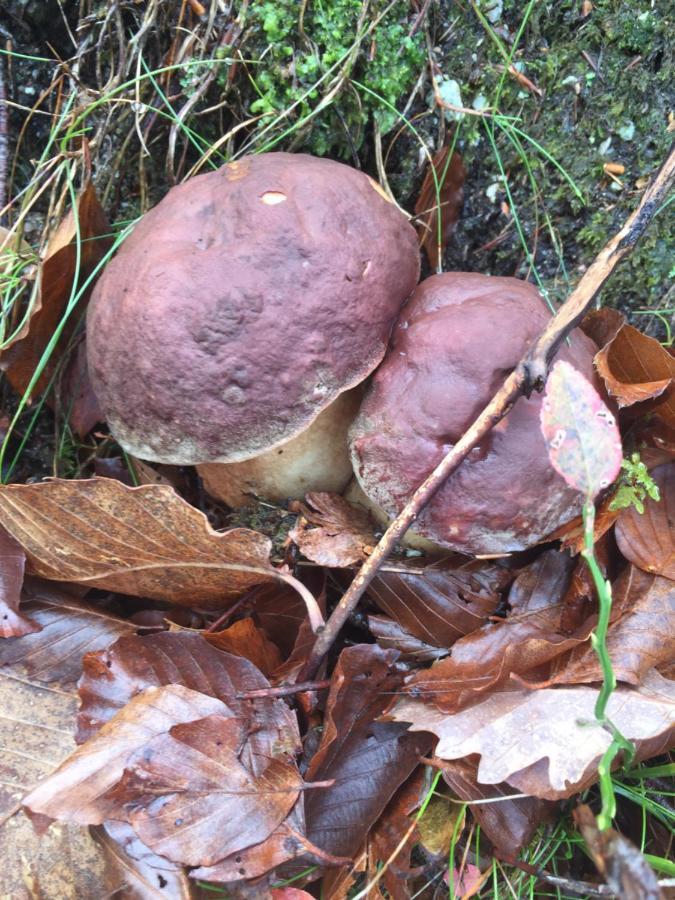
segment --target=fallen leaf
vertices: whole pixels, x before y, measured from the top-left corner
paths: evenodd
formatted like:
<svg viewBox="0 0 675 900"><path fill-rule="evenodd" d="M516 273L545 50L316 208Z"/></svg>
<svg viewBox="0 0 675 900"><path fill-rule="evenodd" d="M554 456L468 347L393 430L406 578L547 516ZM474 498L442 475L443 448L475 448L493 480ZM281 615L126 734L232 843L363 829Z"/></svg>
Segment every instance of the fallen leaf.
<svg viewBox="0 0 675 900"><path fill-rule="evenodd" d="M19 610L26 558L25 554L21 546L4 528L0 527L0 638L6 639L19 637L38 631L40 626Z"/></svg>
<svg viewBox="0 0 675 900"><path fill-rule="evenodd" d="M383 650L373 645L358 645L342 651L332 675L321 742L311 761L305 776L307 781L336 780L330 791L311 791L304 797L308 836L313 843L335 856L353 857L363 843L366 833L378 818L397 789L416 767L419 755L430 745L426 736L406 736L400 725L375 721L400 686L402 675L395 668L396 652Z"/></svg>
<svg viewBox="0 0 675 900"><path fill-rule="evenodd" d="M126 806L130 823L142 841L155 852L173 861L192 866L210 866L232 854L266 840L285 819L297 800L303 783L295 765L272 757L260 775L253 776L238 758L245 735L244 728L235 726L241 721L228 716L214 714L207 717L176 725L148 741L126 761L124 776L112 795Z"/></svg>
<svg viewBox="0 0 675 900"><path fill-rule="evenodd" d="M127 822L109 821L100 826L93 826L90 832L103 851L105 866L105 897L126 897L130 900L192 900L194 886L183 867L155 854L143 844Z"/></svg>
<svg viewBox="0 0 675 900"><path fill-rule="evenodd" d="M496 849L511 856L517 856L529 843L537 830L543 823L553 821L555 807L552 802L532 797L510 797L514 792L507 784L497 784L484 787L477 782L478 763L474 759L466 758L457 760L442 760L438 763L443 772L443 778L452 791L463 801L471 803L470 811L474 818ZM493 799L493 803L485 802Z"/></svg>
<svg viewBox="0 0 675 900"><path fill-rule="evenodd" d="M546 443L551 464L567 483L586 497L593 498L616 479L621 467L622 457L621 437L614 417L590 382L569 363L560 360L554 364L548 377L541 407L541 429Z"/></svg>
<svg viewBox="0 0 675 900"><path fill-rule="evenodd" d="M675 425L675 358L656 340L644 334L626 323L624 317L618 311L603 308L590 314L584 319L583 328L601 348L593 361L609 392L621 408L639 404L639 413L651 412L658 415L669 425Z"/></svg>
<svg viewBox="0 0 675 900"><path fill-rule="evenodd" d="M74 685L82 674L82 659L85 653L104 648L122 635L135 632L135 626L130 622L117 618L74 597L59 587L37 579L27 578L23 591L22 607L41 630L25 636L0 642L0 666L6 666L16 675L27 675L37 681L47 683L58 682L61 686Z"/></svg>
<svg viewBox="0 0 675 900"><path fill-rule="evenodd" d="M507 782L521 792L545 799L567 798L596 779L598 762L611 743L612 736L595 721L593 712L599 691L585 686L535 690L497 691L478 704L450 716L421 701L407 698L397 702L389 714L396 722L410 722L412 731L431 731L440 738L434 754L442 759L463 759L475 753L481 756L477 777L479 783L492 785ZM610 697L606 715L626 739L639 743L652 744L655 738L660 747L655 752L664 752L675 740L675 685L652 672L638 688L619 687Z"/></svg>
<svg viewBox="0 0 675 900"><path fill-rule="evenodd" d="M66 414L69 425L74 434L82 439L99 423L105 421L105 416L101 409L93 389L89 375L86 353L86 340L82 338L68 361L65 371L61 380L59 393L62 406Z"/></svg>
<svg viewBox="0 0 675 900"><path fill-rule="evenodd" d="M512 675L523 676L539 669L587 639L593 623L585 623L574 635L560 634L559 629L562 596L567 586L572 561L553 549L543 554L517 578L508 598L515 611L507 619L492 621L456 642L449 657L439 661L429 669L418 671L402 688L405 693L421 698L447 713L453 713L478 701L482 695L508 682Z"/></svg>
<svg viewBox="0 0 675 900"><path fill-rule="evenodd" d="M170 685L159 688L147 688L136 696L91 738L74 752L49 776L24 799L23 803L32 813L77 824L100 824L117 811L117 803L108 793L120 780L128 760L136 750L144 748L154 736L167 731L175 724L191 721L211 715L231 716L230 710L220 701L178 685Z"/></svg>
<svg viewBox="0 0 675 900"><path fill-rule="evenodd" d="M347 567L362 562L369 554L377 542L373 534L374 526L367 512L351 504L341 496L326 492L311 492L306 495L307 505L296 503L302 517L288 535L297 545L303 555L316 563L330 567Z"/></svg>
<svg viewBox="0 0 675 900"><path fill-rule="evenodd" d="M89 180L77 199L76 209L80 240L78 246L76 220L72 210L67 215L50 241L44 258L40 265L40 291L29 317L10 345L1 353L0 364L14 389L21 394L25 392L42 358L46 348L62 322L71 297L85 282L105 255L112 243L109 224L97 198L93 185ZM38 392L44 389L54 371L62 351L67 345L77 324L82 309L92 285L71 312L56 349L52 355L34 390Z"/></svg>
<svg viewBox="0 0 675 900"><path fill-rule="evenodd" d="M399 651L402 660L410 660L420 663L433 661L447 655L449 650L430 645L413 636L395 621L385 616L368 615L368 624L377 644L384 649L393 649Z"/></svg>
<svg viewBox="0 0 675 900"><path fill-rule="evenodd" d="M665 900L665 895L661 890L654 872L643 855L628 839L611 828L603 831L599 829L594 815L588 806L580 805L574 812L574 817L598 870L605 880L613 893L624 900Z"/></svg>
<svg viewBox="0 0 675 900"><path fill-rule="evenodd" d="M650 669L659 667L675 658L675 592L671 580L649 574L631 565L613 584L613 620L610 625L606 642L616 680L635 685L639 684ZM595 650L587 643L572 650L569 656L560 660L559 673L551 679L551 683L562 684L602 682L603 675Z"/></svg>
<svg viewBox="0 0 675 900"><path fill-rule="evenodd" d="M646 499L644 513L640 515L633 506L621 510L615 529L617 543L622 554L632 563L645 571L663 576L671 580L675 580L675 462L656 467L650 474L659 488L660 500Z"/></svg>
<svg viewBox="0 0 675 900"><path fill-rule="evenodd" d="M2 865L0 869L0 897L21 900L77 900L98 895L103 869L102 859L85 828L62 824L40 838L20 807L23 797L68 756L75 747L73 736L78 699L74 692L60 690L0 672L0 845L2 849Z"/></svg>
<svg viewBox="0 0 675 900"><path fill-rule="evenodd" d="M270 891L271 900L314 900L313 896L307 892L303 890L291 887L286 887L284 888L275 888Z"/></svg>
<svg viewBox="0 0 675 900"><path fill-rule="evenodd" d="M420 245L424 248L430 265L434 270L438 269L444 249L453 233L460 215L463 202L466 173L460 153L454 152L448 164L449 146L444 146L434 156L427 169L415 208L415 214L419 221L418 230ZM439 238L439 214L441 219L440 234ZM438 181L438 194L435 186Z"/></svg>
<svg viewBox="0 0 675 900"><path fill-rule="evenodd" d="M47 579L72 582L191 607L223 608L252 586L277 579L291 582L307 597L309 593L299 583L274 569L269 562L270 540L256 532L241 528L218 534L210 527L203 513L186 503L175 491L159 484L130 488L113 479L95 478L87 480L56 480L33 484L0 486L0 522L23 548L27 556L29 572Z"/></svg>
<svg viewBox="0 0 675 900"><path fill-rule="evenodd" d="M495 563L480 561L458 564L451 560L428 566L421 570L412 564L408 573L404 564L396 571L378 572L368 589L368 595L379 608L414 637L432 646L450 648L459 638L480 628L497 609L504 589L513 579L514 573Z"/></svg>
<svg viewBox="0 0 675 900"><path fill-rule="evenodd" d="M247 659L253 663L264 675L269 676L282 662L281 654L278 649L253 622L249 617L236 622L227 629L217 632L204 632L204 637L209 644L219 649Z"/></svg>
<svg viewBox="0 0 675 900"><path fill-rule="evenodd" d="M249 595L251 608L254 616L254 620L280 650L284 658L288 657L293 650L300 627L307 617L305 605L296 591L284 584L269 582L254 588ZM312 591L319 599L320 591ZM312 634L311 641L315 639Z"/></svg>

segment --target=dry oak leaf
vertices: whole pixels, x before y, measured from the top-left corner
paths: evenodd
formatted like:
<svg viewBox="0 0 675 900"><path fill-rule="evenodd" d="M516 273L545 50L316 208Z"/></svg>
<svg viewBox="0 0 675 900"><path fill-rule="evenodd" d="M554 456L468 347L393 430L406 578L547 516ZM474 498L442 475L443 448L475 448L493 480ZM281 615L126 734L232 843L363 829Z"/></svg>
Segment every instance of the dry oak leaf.
<svg viewBox="0 0 675 900"><path fill-rule="evenodd" d="M400 722L411 722L411 731L431 731L440 738L434 754L441 759L462 759L473 754L481 755L477 778L480 784L508 783L525 793L544 799L557 799L573 795L596 771L598 762L611 743L612 736L594 721L594 709L598 694L596 688L580 686L537 690L498 691L478 704L453 715L448 715L418 700L404 699L396 703L389 716ZM675 685L652 672L638 689L620 687L610 696L606 715L629 741L649 742L662 738L660 750L665 750L675 739Z"/></svg>
<svg viewBox="0 0 675 900"><path fill-rule="evenodd" d="M595 356L594 363L608 390L620 407L628 407L638 403L645 403L639 408L641 413L649 411L657 414L669 425L675 425L675 357L655 339L645 335L632 326L626 324L623 315L615 310L605 308L591 313L584 319L583 329L602 348Z"/></svg>
<svg viewBox="0 0 675 900"><path fill-rule="evenodd" d="M17 675L27 675L37 681L45 683L57 682L61 685L75 685L82 673L82 661L84 654L105 648L121 635L135 633L135 627L131 622L117 618L106 612L77 599L58 586L32 578L27 578L22 593L22 607L41 630L19 638L6 639L0 643L0 664Z"/></svg>
<svg viewBox="0 0 675 900"><path fill-rule="evenodd" d="M98 200L93 185L89 180L77 198L76 213L79 224L79 243L75 216L71 209L49 242L44 259L40 262L40 289L36 300L23 326L0 357L0 367L5 371L12 386L20 394L26 390L33 377L48 344L64 320L64 314L76 289L80 289L104 257L112 243L110 227ZM35 394L44 389L61 355L60 351L67 346L80 317L72 310L61 335L57 349L53 354L34 389ZM90 286L74 308L80 312Z"/></svg>
<svg viewBox="0 0 675 900"><path fill-rule="evenodd" d="M661 500L646 499L644 513L640 515L633 506L622 510L615 529L616 539L621 553L633 564L650 573L664 576L672 581L675 581L675 462L659 466L650 473L658 486Z"/></svg>
<svg viewBox="0 0 675 900"><path fill-rule="evenodd" d="M339 495L327 492L311 492L306 495L307 505L296 504L303 516L289 535L305 557L321 565L332 567L346 567L362 562L369 554L377 542L373 534L374 526L367 512L351 504Z"/></svg>
<svg viewBox="0 0 675 900"><path fill-rule="evenodd" d="M38 631L41 626L19 611L26 558L24 551L18 542L4 529L0 526L0 638L17 638Z"/></svg>
<svg viewBox="0 0 675 900"><path fill-rule="evenodd" d="M259 533L241 527L221 534L211 528L204 514L184 501L173 489L158 484L130 488L113 479L95 478L87 480L56 480L33 484L0 486L0 522L26 552L28 572L47 579L65 581L170 602L188 607L221 608L255 585L276 580L292 583L310 606L315 605L310 593L296 580L272 567L269 561L270 541Z"/></svg>
<svg viewBox="0 0 675 900"><path fill-rule="evenodd" d="M134 752L146 746L154 736L168 731L173 725L212 715L232 716L225 703L175 684L160 688L149 688L136 696L92 737L82 745L24 799L23 804L31 813L78 824L100 824L108 818L120 818L118 803L108 792L121 780L127 762Z"/></svg>
<svg viewBox="0 0 675 900"><path fill-rule="evenodd" d="M303 785L298 768L273 757L259 777L252 775L238 758L245 735L242 721L220 715L211 715L197 720L176 725L153 738L127 760L124 776L112 795L125 805L130 823L142 841L155 852L173 861L192 866L210 866L241 850L265 841L285 819L295 804Z"/></svg>

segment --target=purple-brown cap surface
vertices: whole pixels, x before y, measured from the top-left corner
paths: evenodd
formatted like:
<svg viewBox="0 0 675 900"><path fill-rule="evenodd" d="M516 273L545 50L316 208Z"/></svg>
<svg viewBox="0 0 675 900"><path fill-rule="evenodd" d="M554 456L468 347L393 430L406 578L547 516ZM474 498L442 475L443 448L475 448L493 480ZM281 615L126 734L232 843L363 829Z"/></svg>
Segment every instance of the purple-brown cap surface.
<svg viewBox="0 0 675 900"><path fill-rule="evenodd" d="M365 174L339 163L304 155L272 153L247 157L172 189L141 221L104 272L95 289L87 314L88 362L94 387L113 433L123 447L141 458L170 463L232 462L251 458L298 435L342 392L361 382L382 359L394 319L419 278L419 253L414 229Z"/></svg>
<svg viewBox="0 0 675 900"><path fill-rule="evenodd" d="M419 285L396 324L389 350L372 383L350 432L352 461L358 481L369 498L392 517L473 422L552 316L535 288L522 280L469 273L449 273L430 277ZM539 424L540 395L520 398L508 415L474 449L433 498L414 526L415 532L442 545L470 554L498 554L521 550L534 544L580 511L580 498L551 467ZM577 329L555 357L566 360L597 385L592 359L598 347Z"/></svg>

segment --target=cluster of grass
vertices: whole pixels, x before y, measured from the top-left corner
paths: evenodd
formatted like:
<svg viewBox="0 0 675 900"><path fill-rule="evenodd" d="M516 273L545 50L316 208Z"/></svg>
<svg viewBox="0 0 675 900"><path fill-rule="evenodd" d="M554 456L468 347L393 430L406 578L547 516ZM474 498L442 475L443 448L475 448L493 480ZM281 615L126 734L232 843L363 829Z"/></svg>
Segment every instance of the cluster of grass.
<svg viewBox="0 0 675 900"><path fill-rule="evenodd" d="M581 3L504 2L500 19L490 13L495 4L434 5L419 29L415 8L405 1L340 0L304 3L262 1L235 9L228 43L211 21L177 20L156 4L126 9L115 19L102 4L92 6L78 52L77 78L46 56L24 57L13 51L13 66L40 67L49 78L15 145L13 203L8 212L11 229L0 265L3 346L9 345L37 303L37 283L27 276L64 209L71 205L91 163L99 194L116 222L114 245L86 283L73 288L65 313L17 407L2 448L3 480L13 478L39 427L45 402L59 381L57 368L46 393L33 395L68 318L81 316L87 288L134 222L173 182L244 153L276 148L324 153L352 160L385 178L404 207L413 204L425 159L446 140L461 151L468 170L466 210L444 265L534 278L552 302L564 298L578 266L587 264L636 204L636 190L665 155L668 145L667 72L672 70L669 7L663 0L633 3L596 0L591 17L581 17ZM665 252L673 205L665 207L640 247L609 284L603 299L626 308L649 307L666 321L670 307L662 298L672 263ZM613 776L620 823L641 813L640 849L650 855L655 830L673 827L673 815L656 780L674 774L668 763ZM61 414L46 439L53 445L52 466L42 470L31 456L32 474L78 475L94 456L109 453L107 442L79 443ZM553 828L543 829L523 859L555 873L585 849L567 814ZM480 896L535 896L537 878L496 861ZM673 868L658 844L648 859L657 870L672 877ZM468 845L459 831L448 862L451 874ZM606 176L604 162L620 162L627 170L616 181ZM435 102L453 81L458 91L445 109ZM474 828L468 850L481 857L481 829ZM43 122L39 152L29 143L35 122ZM518 78L513 69L544 92L544 100ZM30 252L14 250L25 235L32 244Z"/></svg>

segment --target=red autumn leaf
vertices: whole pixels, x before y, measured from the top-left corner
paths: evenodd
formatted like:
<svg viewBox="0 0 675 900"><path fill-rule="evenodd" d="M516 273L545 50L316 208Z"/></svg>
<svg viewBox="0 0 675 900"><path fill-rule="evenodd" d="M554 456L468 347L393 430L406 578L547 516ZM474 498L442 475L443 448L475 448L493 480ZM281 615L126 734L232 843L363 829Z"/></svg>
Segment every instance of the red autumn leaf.
<svg viewBox="0 0 675 900"><path fill-rule="evenodd" d="M400 686L402 675L394 668L397 654L371 645L358 645L342 651L332 676L321 742L305 775L307 781L336 780L330 791L311 791L305 798L308 835L312 842L333 855L353 857L362 844L368 830L379 817L395 791L417 765L418 757L429 746L426 736L405 736L401 726L375 721Z"/></svg>
<svg viewBox="0 0 675 900"><path fill-rule="evenodd" d="M26 558L25 554L21 546L4 528L0 527L0 638L15 638L38 631L40 626L19 610Z"/></svg>
<svg viewBox="0 0 675 900"><path fill-rule="evenodd" d="M618 545L623 555L631 562L647 572L664 576L672 581L675 580L675 463L668 463L655 468L651 474L659 489L660 500L646 499L644 513L641 514L632 506L622 510L616 525L615 532Z"/></svg>
<svg viewBox="0 0 675 900"><path fill-rule="evenodd" d="M396 566L397 571L379 571L368 589L368 595L379 608L414 637L432 646L450 648L459 638L480 628L497 609L502 591L513 578L513 572L493 562L475 561L458 563L452 559L421 568L413 564Z"/></svg>
<svg viewBox="0 0 675 900"><path fill-rule="evenodd" d="M135 751L144 748L155 735L168 731L173 725L211 715L232 716L227 707L220 701L178 685L171 685L161 688L148 688L137 695L91 738L81 746L25 798L24 804L32 813L78 824L100 824L115 813L119 813L118 804L108 792L120 781L128 761Z"/></svg>
<svg viewBox="0 0 675 900"><path fill-rule="evenodd" d="M590 382L569 363L558 361L553 367L548 378L541 408L541 429L548 448L551 464L571 487L592 498L614 481L620 470L622 459L621 439L614 417Z"/></svg>
<svg viewBox="0 0 675 900"><path fill-rule="evenodd" d="M23 609L40 630L34 633L0 642L0 666L6 666L14 673L31 677L40 682L58 682L62 685L73 685L82 674L82 659L85 653L103 649L123 634L133 633L135 628L132 623L117 618L74 597L55 585L28 577L23 590Z"/></svg>
<svg viewBox="0 0 675 900"><path fill-rule="evenodd" d="M438 269L443 251L454 231L461 212L464 195L463 189L466 173L460 153L454 152L448 163L450 147L446 146L435 154L426 172L415 208L415 214L419 220L418 233L420 243L426 252L431 268ZM439 242L439 214L441 222ZM435 186L438 181L438 194Z"/></svg>
<svg viewBox="0 0 675 900"><path fill-rule="evenodd" d="M152 738L127 759L123 778L112 794L118 802L125 804L129 821L142 841L155 852L173 861L193 866L209 866L241 850L265 841L285 819L295 804L302 786L302 780L294 764L277 758L268 758L261 774L253 775L240 761L239 752L245 737L246 722L228 716L225 709L225 715L217 714L176 725Z"/></svg>

